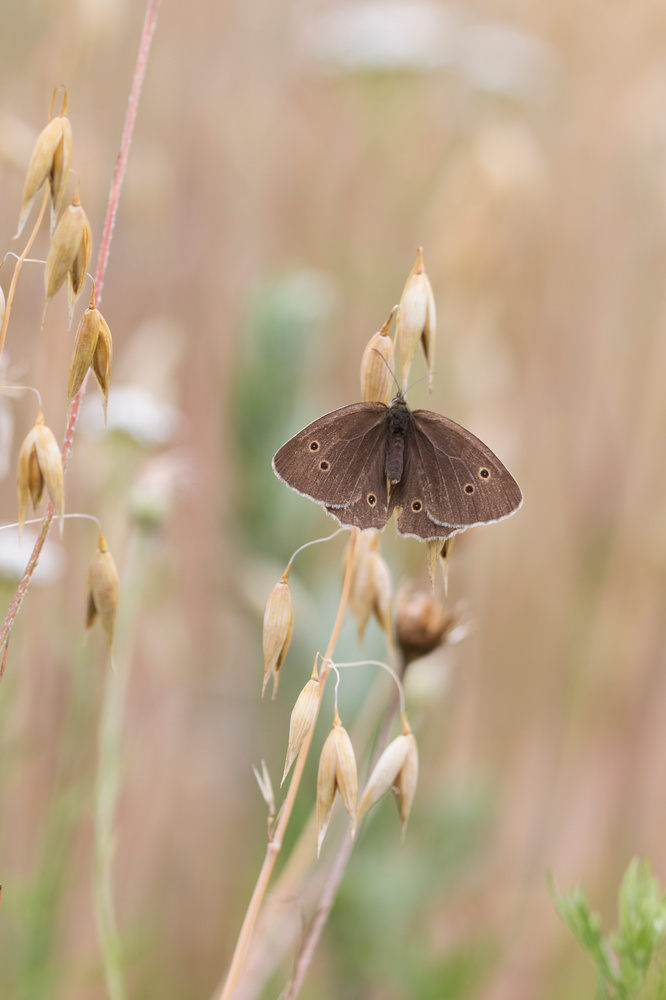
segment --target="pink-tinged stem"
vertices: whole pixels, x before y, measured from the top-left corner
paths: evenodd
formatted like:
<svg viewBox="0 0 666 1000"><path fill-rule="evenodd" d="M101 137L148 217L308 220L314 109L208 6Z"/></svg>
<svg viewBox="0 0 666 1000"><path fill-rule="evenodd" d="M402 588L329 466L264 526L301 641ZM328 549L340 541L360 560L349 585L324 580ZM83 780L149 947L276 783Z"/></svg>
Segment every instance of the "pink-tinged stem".
<svg viewBox="0 0 666 1000"><path fill-rule="evenodd" d="M135 122L152 39L156 24L160 0L148 0L144 22L121 141L121 146L112 181L95 276L96 304L100 302L112 235ZM21 605L48 534L55 512L54 505L50 501L41 528L21 580L13 597L0 630L0 650L4 647ZM71 405L62 447L63 470L66 470L72 451L74 433L86 384L87 377Z"/></svg>

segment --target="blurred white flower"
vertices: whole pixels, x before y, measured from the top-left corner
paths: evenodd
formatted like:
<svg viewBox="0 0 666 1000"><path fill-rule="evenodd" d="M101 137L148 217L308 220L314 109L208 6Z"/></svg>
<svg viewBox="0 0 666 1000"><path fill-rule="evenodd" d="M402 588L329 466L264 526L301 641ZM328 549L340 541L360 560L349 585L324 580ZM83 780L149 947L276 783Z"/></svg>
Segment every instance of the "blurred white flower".
<svg viewBox="0 0 666 1000"><path fill-rule="evenodd" d="M37 537L37 533L28 528L24 529L21 543L19 544L17 527L0 529L0 580L14 584L20 580ZM45 544L31 579L31 586L48 584L59 578L64 572L66 561L65 551L62 545L49 538Z"/></svg>
<svg viewBox="0 0 666 1000"><path fill-rule="evenodd" d="M371 71L424 71L446 68L457 73L476 89L520 99L532 99L549 88L556 60L554 53L546 43L532 34L500 21L478 21L471 11L457 3L436 3L425 0L409 3L404 0L363 0L322 9L310 9L306 3L299 8L297 24L297 45L303 58L338 72Z"/></svg>
<svg viewBox="0 0 666 1000"><path fill-rule="evenodd" d="M164 446L172 443L182 426L184 418L177 408L156 398L142 387L128 386L112 386L109 397L107 425L106 430L125 433L139 444L146 446ZM81 413L80 425L82 432L92 436L103 434L105 430L102 410L93 392L84 398Z"/></svg>

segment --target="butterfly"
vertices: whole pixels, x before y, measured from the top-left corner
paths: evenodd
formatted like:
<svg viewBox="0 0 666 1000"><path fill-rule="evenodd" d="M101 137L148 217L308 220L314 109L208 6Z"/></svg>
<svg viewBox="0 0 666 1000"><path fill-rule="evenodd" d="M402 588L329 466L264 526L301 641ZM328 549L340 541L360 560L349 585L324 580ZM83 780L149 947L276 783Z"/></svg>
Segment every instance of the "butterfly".
<svg viewBox="0 0 666 1000"><path fill-rule="evenodd" d="M383 529L395 510L399 510L397 525L399 534L423 540L446 539L472 526L503 520L520 509L523 499L519 485L492 451L469 431L449 418L427 410L411 410L400 391L389 406L379 402L359 402L334 410L311 423L283 445L273 457L273 470L290 488L322 505L340 524L365 529Z"/></svg>

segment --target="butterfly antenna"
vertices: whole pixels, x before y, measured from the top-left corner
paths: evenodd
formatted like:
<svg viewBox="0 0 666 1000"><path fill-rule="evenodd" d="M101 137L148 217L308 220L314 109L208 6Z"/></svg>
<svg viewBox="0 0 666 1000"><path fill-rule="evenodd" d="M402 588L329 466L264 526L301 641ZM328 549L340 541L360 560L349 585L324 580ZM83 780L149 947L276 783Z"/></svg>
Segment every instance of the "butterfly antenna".
<svg viewBox="0 0 666 1000"><path fill-rule="evenodd" d="M437 374L435 370L430 372L427 372L422 376L408 386L404 391L403 395L406 395L408 391L409 391L425 379Z"/></svg>
<svg viewBox="0 0 666 1000"><path fill-rule="evenodd" d="M375 348L373 348L373 351L378 354L381 359L385 364L389 371L397 387L399 395L404 395L401 390L400 385L391 367L385 357Z"/></svg>

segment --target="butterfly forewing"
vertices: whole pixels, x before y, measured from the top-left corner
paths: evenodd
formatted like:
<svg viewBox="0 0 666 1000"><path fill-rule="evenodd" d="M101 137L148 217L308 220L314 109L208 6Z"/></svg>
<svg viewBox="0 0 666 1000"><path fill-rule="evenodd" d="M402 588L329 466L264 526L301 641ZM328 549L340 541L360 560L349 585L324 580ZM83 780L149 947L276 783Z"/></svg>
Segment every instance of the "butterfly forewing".
<svg viewBox="0 0 666 1000"><path fill-rule="evenodd" d="M273 467L277 475L293 489L321 504L342 523L365 527L384 527L387 517L387 493L384 469L387 441L386 423L388 408L380 403L357 403L333 411L311 423L280 448L273 460ZM353 511L351 519L344 518L343 510Z"/></svg>
<svg viewBox="0 0 666 1000"><path fill-rule="evenodd" d="M522 495L517 483L492 451L466 429L449 419L427 410L412 411L405 451L405 470L401 481L391 493L389 513L396 507L403 507L398 522L398 531L424 538L443 537L444 533L437 530L437 525L460 531L469 526L501 520L516 511L522 502Z"/></svg>

